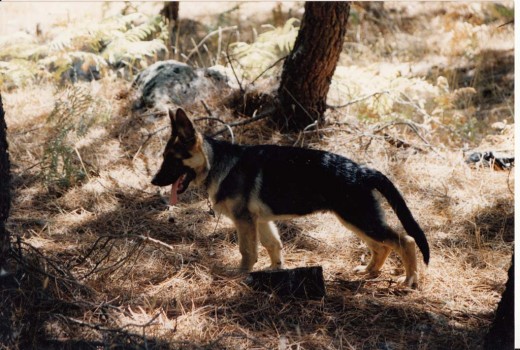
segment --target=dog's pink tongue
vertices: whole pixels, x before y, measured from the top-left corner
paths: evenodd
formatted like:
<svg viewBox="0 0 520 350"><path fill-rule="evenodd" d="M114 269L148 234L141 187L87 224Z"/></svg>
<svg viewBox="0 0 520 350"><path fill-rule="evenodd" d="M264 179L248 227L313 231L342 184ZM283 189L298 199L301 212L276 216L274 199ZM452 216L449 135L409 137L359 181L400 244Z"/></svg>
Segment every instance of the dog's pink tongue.
<svg viewBox="0 0 520 350"><path fill-rule="evenodd" d="M170 201L170 205L174 205L177 203L178 199L177 193L181 180L181 178L180 178L173 184L172 184L171 188Z"/></svg>

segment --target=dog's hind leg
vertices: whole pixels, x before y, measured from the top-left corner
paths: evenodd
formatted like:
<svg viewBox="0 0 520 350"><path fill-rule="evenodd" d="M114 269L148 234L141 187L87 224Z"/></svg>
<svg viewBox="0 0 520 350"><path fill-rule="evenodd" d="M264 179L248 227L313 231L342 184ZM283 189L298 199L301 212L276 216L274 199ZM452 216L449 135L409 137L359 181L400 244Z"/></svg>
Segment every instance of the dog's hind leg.
<svg viewBox="0 0 520 350"><path fill-rule="evenodd" d="M277 228L273 221L268 222L259 222L257 223L259 238L261 243L266 249L270 257L271 261L271 269L283 269L284 260L283 262L282 244Z"/></svg>
<svg viewBox="0 0 520 350"><path fill-rule="evenodd" d="M358 266L353 269L357 273L364 273L372 275L377 275L381 269L389 254L393 249L400 256L404 266L406 274L404 278L399 278L399 283L411 288L417 287L418 283L417 258L416 253L415 240L411 237L405 234L401 235L396 232L385 224L378 229L378 236L374 235L371 230L362 230L348 223L341 219L342 223L364 241L371 251L371 259L367 266ZM378 240L371 237L376 236Z"/></svg>
<svg viewBox="0 0 520 350"><path fill-rule="evenodd" d="M379 242L372 238L368 235L362 230L348 222L338 215L338 219L341 221L344 226L354 233L361 239L366 243L370 250L371 254L371 259L368 265L364 265L358 266L354 268L354 272L362 274L378 275L380 271L392 249L388 246L383 243Z"/></svg>
<svg viewBox="0 0 520 350"><path fill-rule="evenodd" d="M252 220L248 219L242 220L235 220L234 223L237 230L238 242L239 246L239 250L242 256L240 265L240 269L246 271L251 271L254 265L257 261L258 255L258 239L256 223Z"/></svg>
<svg viewBox="0 0 520 350"><path fill-rule="evenodd" d="M391 248L388 247L363 235L364 237L362 238L369 248L371 253L371 259L368 265L361 265L354 268L354 272L364 274L374 275L378 275L383 265L391 251Z"/></svg>
<svg viewBox="0 0 520 350"><path fill-rule="evenodd" d="M349 207L350 211L341 208L335 212L342 223L364 241L371 251L371 260L367 266L357 266L354 271L360 273L377 274L382 267L391 250L396 251L401 258L406 271L406 276L399 281L409 287L416 287L418 283L418 277L415 241L412 237L404 233L400 234L396 232L386 224L378 202L372 194L367 193L357 201L355 206Z"/></svg>
<svg viewBox="0 0 520 350"><path fill-rule="evenodd" d="M406 277L398 279L400 283L411 288L416 288L418 284L417 256L416 253L416 244L414 238L405 234L400 235L390 228L387 229L392 232L391 237L384 242L398 253L401 258L405 269Z"/></svg>

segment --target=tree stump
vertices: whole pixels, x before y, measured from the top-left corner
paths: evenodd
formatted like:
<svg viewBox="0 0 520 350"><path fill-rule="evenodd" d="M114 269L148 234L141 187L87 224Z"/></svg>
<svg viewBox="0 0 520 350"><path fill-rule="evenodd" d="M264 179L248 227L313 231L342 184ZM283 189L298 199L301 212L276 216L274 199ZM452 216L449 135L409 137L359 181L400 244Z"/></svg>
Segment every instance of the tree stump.
<svg viewBox="0 0 520 350"><path fill-rule="evenodd" d="M323 276L323 270L321 266L305 267L291 269L280 270L258 271L250 273L246 281L253 289L261 291L272 292L281 297L291 297L305 299L321 299L326 294Z"/></svg>

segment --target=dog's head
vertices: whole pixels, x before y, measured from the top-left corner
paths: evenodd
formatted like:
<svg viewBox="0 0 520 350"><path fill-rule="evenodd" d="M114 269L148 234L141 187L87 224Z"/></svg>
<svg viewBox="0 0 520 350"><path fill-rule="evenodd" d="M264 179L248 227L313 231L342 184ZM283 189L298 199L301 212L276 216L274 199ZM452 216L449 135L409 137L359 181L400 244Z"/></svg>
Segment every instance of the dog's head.
<svg viewBox="0 0 520 350"><path fill-rule="evenodd" d="M171 123L171 135L166 145L163 155L163 161L159 170L152 180L152 184L158 186L165 186L172 185L170 203L174 205L177 201L177 195L185 191L193 180L199 183L205 178L209 170L209 164L208 159L204 151L202 134L196 131L192 122L180 107L175 114L170 109L168 112Z"/></svg>

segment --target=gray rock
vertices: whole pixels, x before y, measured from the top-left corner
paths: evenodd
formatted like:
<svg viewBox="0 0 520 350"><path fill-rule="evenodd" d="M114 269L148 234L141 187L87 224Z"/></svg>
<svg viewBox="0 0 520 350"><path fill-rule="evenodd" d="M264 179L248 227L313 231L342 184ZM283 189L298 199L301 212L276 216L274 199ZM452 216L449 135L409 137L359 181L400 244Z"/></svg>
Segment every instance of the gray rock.
<svg viewBox="0 0 520 350"><path fill-rule="evenodd" d="M168 60L155 63L138 74L132 85L136 90L136 99L133 106L134 109L153 108L164 109L167 105L172 104L183 106L188 106L214 94L222 95L222 89L230 87L228 74L224 67L216 67L195 69L181 62L173 60Z"/></svg>

